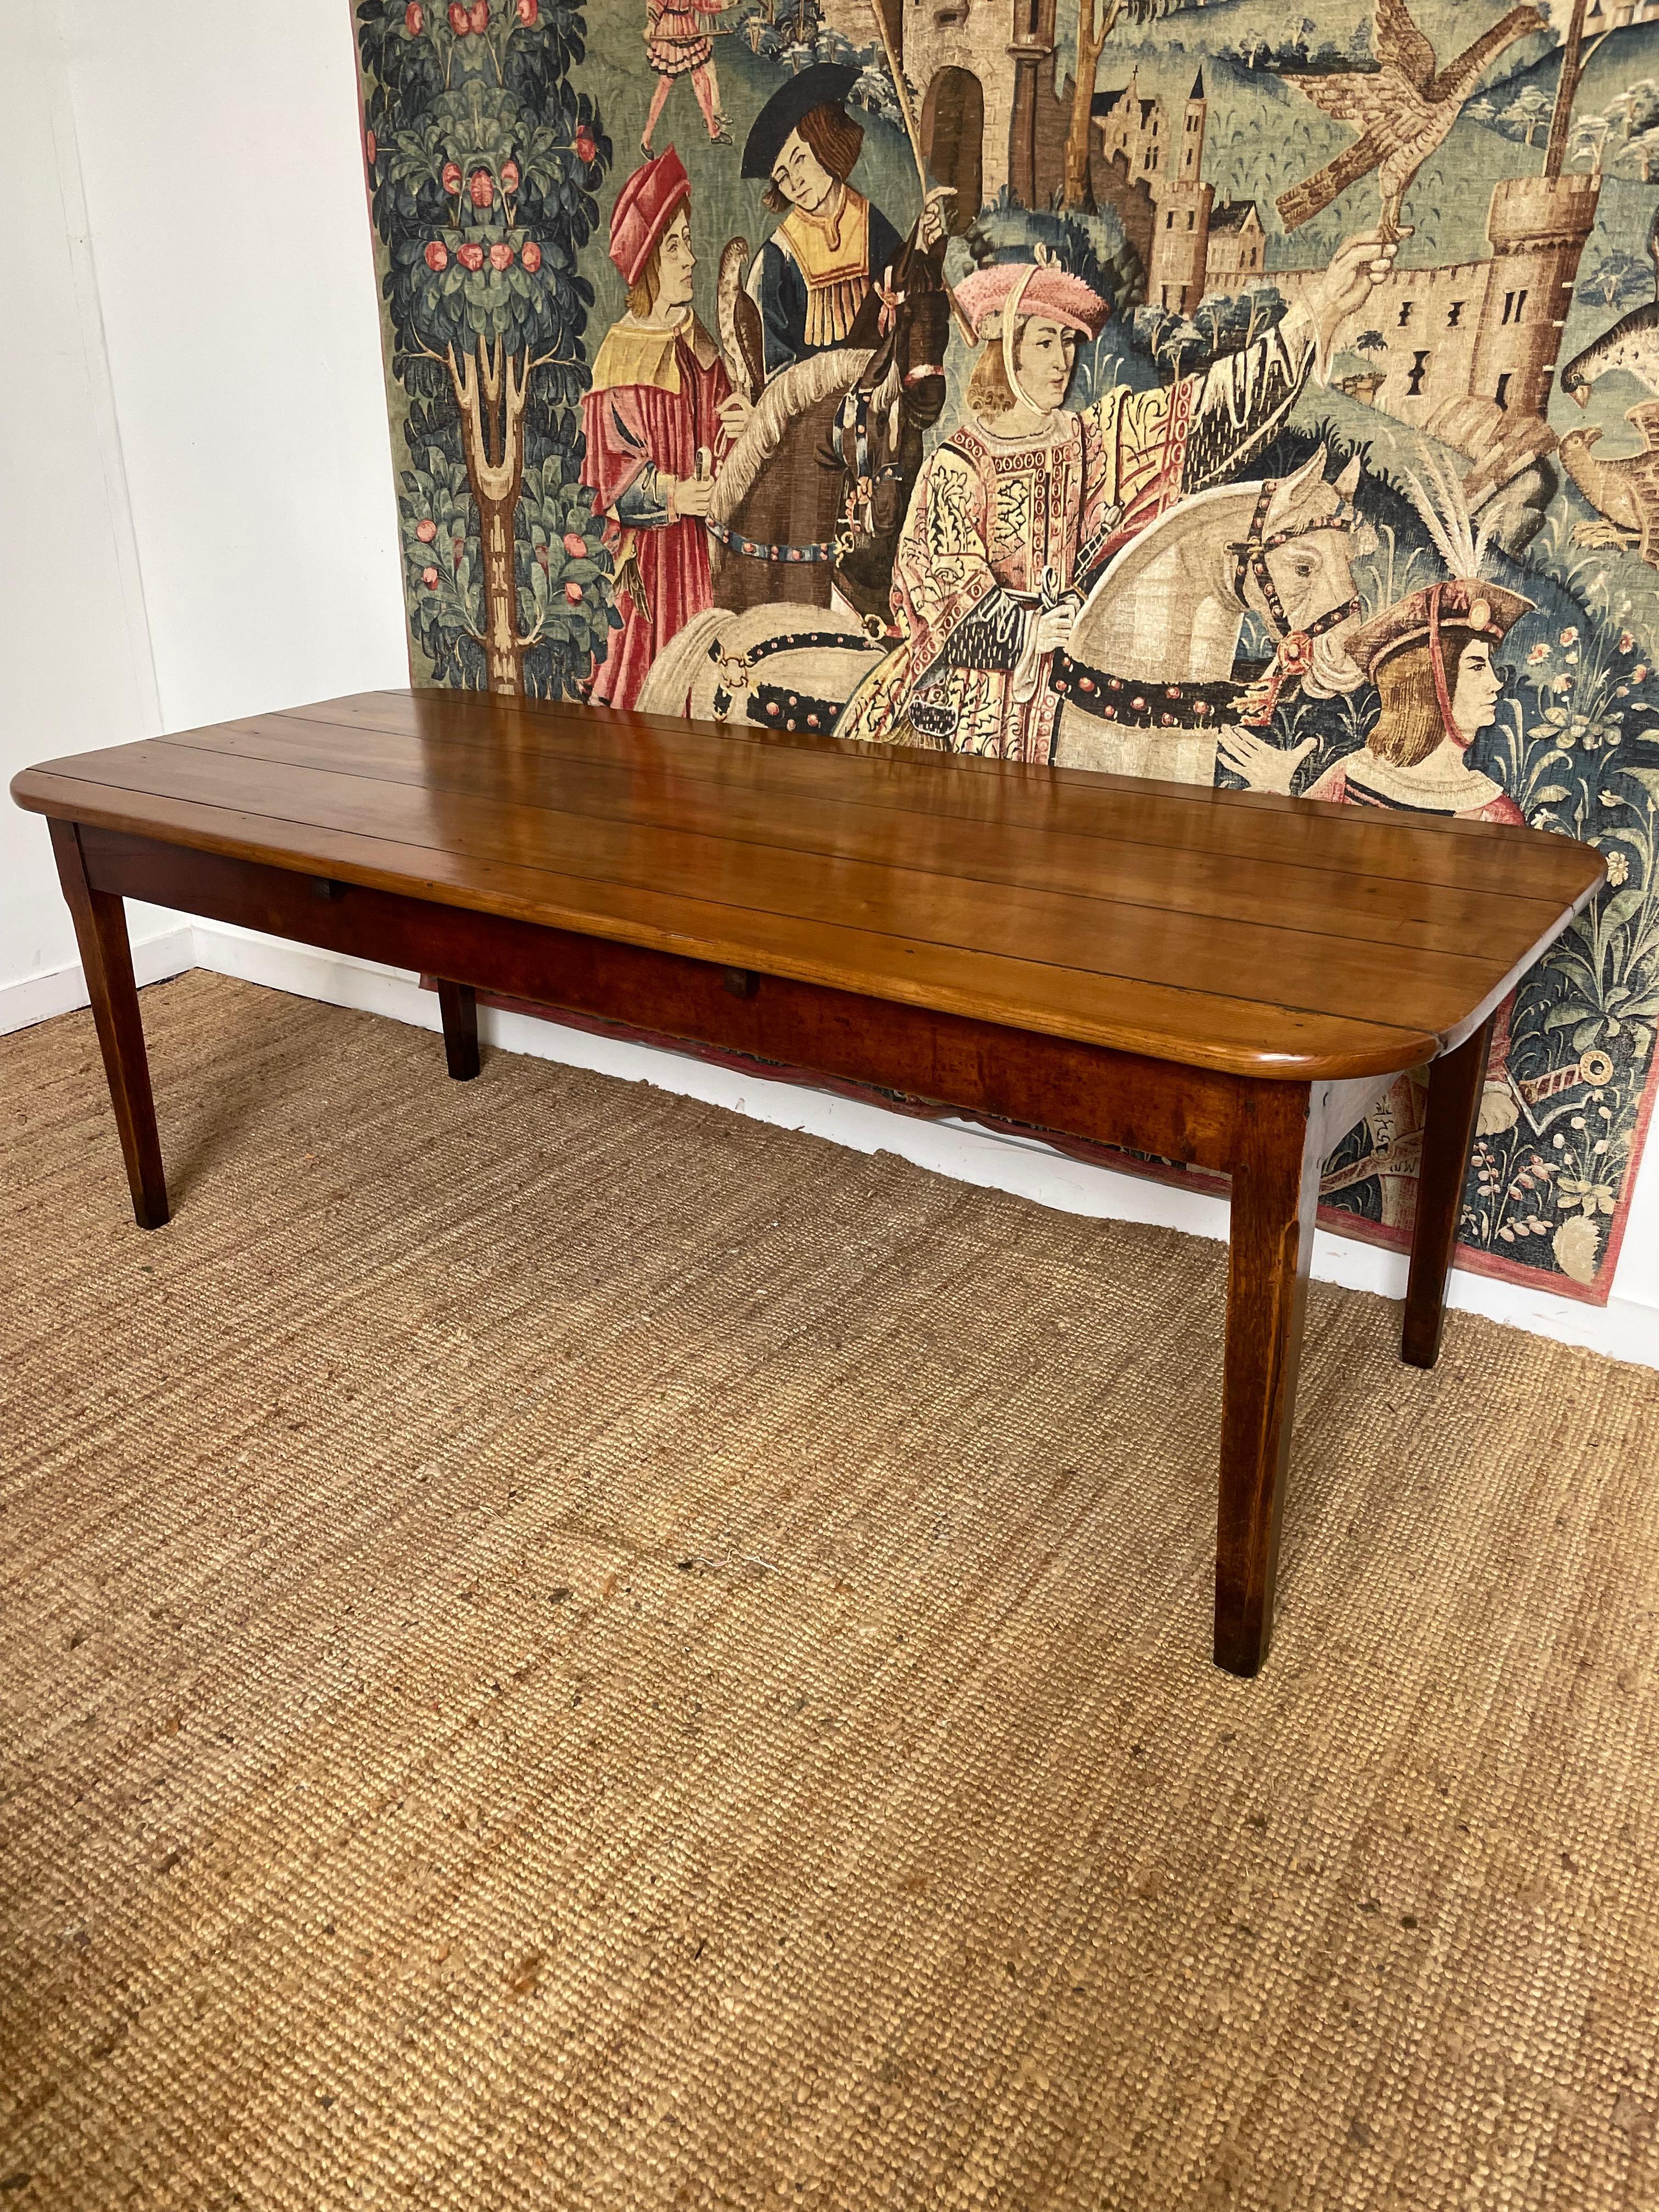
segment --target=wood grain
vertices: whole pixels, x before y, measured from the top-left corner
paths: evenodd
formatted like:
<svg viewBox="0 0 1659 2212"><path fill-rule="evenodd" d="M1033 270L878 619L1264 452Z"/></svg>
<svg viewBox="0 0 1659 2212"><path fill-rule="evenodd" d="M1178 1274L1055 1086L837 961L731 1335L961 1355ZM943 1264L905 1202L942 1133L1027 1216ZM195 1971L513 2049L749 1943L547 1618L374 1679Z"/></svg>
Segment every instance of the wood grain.
<svg viewBox="0 0 1659 2212"><path fill-rule="evenodd" d="M27 772L14 787L21 804L278 865L320 864L345 880L389 886L415 879L436 898L851 990L1271 1079L1358 1076L1421 1063L1476 1026L1595 884L1600 860L1559 838L1283 800L817 740L760 741L656 718L513 706L475 696L379 694L98 753Z"/></svg>

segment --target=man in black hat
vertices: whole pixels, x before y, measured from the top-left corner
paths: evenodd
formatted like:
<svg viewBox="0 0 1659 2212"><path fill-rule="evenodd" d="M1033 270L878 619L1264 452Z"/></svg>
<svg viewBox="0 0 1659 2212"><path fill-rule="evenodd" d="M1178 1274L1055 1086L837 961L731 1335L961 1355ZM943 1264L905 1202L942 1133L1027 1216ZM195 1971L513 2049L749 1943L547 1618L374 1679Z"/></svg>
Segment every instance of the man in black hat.
<svg viewBox="0 0 1659 2212"><path fill-rule="evenodd" d="M846 113L845 101L860 71L843 65L817 64L791 79L767 102L748 134L742 166L744 179L766 181L765 205L785 216L751 265L746 286L760 310L768 378L794 362L844 343L874 281L881 279L898 258L903 243L884 216L848 182L862 146L864 130ZM951 195L941 186L927 193L917 228L922 250L934 251L945 235L941 202Z"/></svg>

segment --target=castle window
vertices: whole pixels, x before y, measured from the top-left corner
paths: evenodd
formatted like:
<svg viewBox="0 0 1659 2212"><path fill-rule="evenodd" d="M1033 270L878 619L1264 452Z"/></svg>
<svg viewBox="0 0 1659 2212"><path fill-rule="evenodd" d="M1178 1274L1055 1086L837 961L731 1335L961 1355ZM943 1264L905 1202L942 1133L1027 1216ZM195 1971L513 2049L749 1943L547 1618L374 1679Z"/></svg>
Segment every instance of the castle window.
<svg viewBox="0 0 1659 2212"><path fill-rule="evenodd" d="M1499 375L1494 394L1495 404L1501 409L1507 409L1511 377L1511 372L1504 372Z"/></svg>
<svg viewBox="0 0 1659 2212"><path fill-rule="evenodd" d="M1528 295L1526 288L1506 294L1501 320L1504 325L1520 322Z"/></svg>
<svg viewBox="0 0 1659 2212"><path fill-rule="evenodd" d="M1173 230L1175 222L1175 216L1172 210L1166 216L1166 230Z"/></svg>
<svg viewBox="0 0 1659 2212"><path fill-rule="evenodd" d="M1465 301L1457 299L1449 304L1447 319L1447 327L1455 328L1459 326Z"/></svg>
<svg viewBox="0 0 1659 2212"><path fill-rule="evenodd" d="M1428 350L1416 350L1413 355L1413 364L1409 373L1407 396L1420 396L1430 357Z"/></svg>
<svg viewBox="0 0 1659 2212"><path fill-rule="evenodd" d="M1397 321L1397 327L1403 328L1407 325L1411 319L1414 305L1413 301L1407 300L1401 304Z"/></svg>
<svg viewBox="0 0 1659 2212"><path fill-rule="evenodd" d="M1188 211L1187 218L1187 228L1189 232L1194 229L1195 224L1195 211Z"/></svg>

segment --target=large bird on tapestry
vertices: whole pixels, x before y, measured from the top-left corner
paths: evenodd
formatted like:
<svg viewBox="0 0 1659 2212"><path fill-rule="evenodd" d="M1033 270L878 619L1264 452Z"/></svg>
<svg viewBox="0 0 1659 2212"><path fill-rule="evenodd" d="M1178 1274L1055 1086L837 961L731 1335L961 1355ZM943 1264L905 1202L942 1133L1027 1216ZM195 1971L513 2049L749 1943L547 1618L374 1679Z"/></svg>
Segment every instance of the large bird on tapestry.
<svg viewBox="0 0 1659 2212"><path fill-rule="evenodd" d="M1403 197L1423 164L1444 140L1489 62L1519 39L1548 26L1548 16L1532 6L1516 6L1443 69L1437 68L1434 48L1413 20L1404 0L1376 0L1374 23L1375 70L1287 74L1287 80L1329 115L1358 129L1358 137L1322 168L1279 195L1276 204L1287 232L1309 220L1375 167L1379 173L1384 238L1398 238Z"/></svg>

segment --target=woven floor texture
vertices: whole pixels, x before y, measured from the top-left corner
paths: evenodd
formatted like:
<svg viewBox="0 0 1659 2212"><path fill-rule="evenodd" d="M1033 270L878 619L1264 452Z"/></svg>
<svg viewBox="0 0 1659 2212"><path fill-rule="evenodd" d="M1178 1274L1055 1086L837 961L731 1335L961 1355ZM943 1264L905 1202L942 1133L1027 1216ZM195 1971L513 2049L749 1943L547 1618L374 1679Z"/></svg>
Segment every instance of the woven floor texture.
<svg viewBox="0 0 1659 2212"><path fill-rule="evenodd" d="M88 1015L0 1040L3 1128L0 1913L0 2203L27 2208L1472 2208L1659 2207L1659 1376L1455 1316L1436 1373L1396 1363L1396 1308L1316 1286L1310 1304L1274 1656L1253 1686L1207 1662L1224 1251L1169 1232L1078 1220L656 1091L497 1054L472 1085L448 1083L434 1036L198 973L143 994L177 1220L155 1236L133 1229Z"/></svg>

